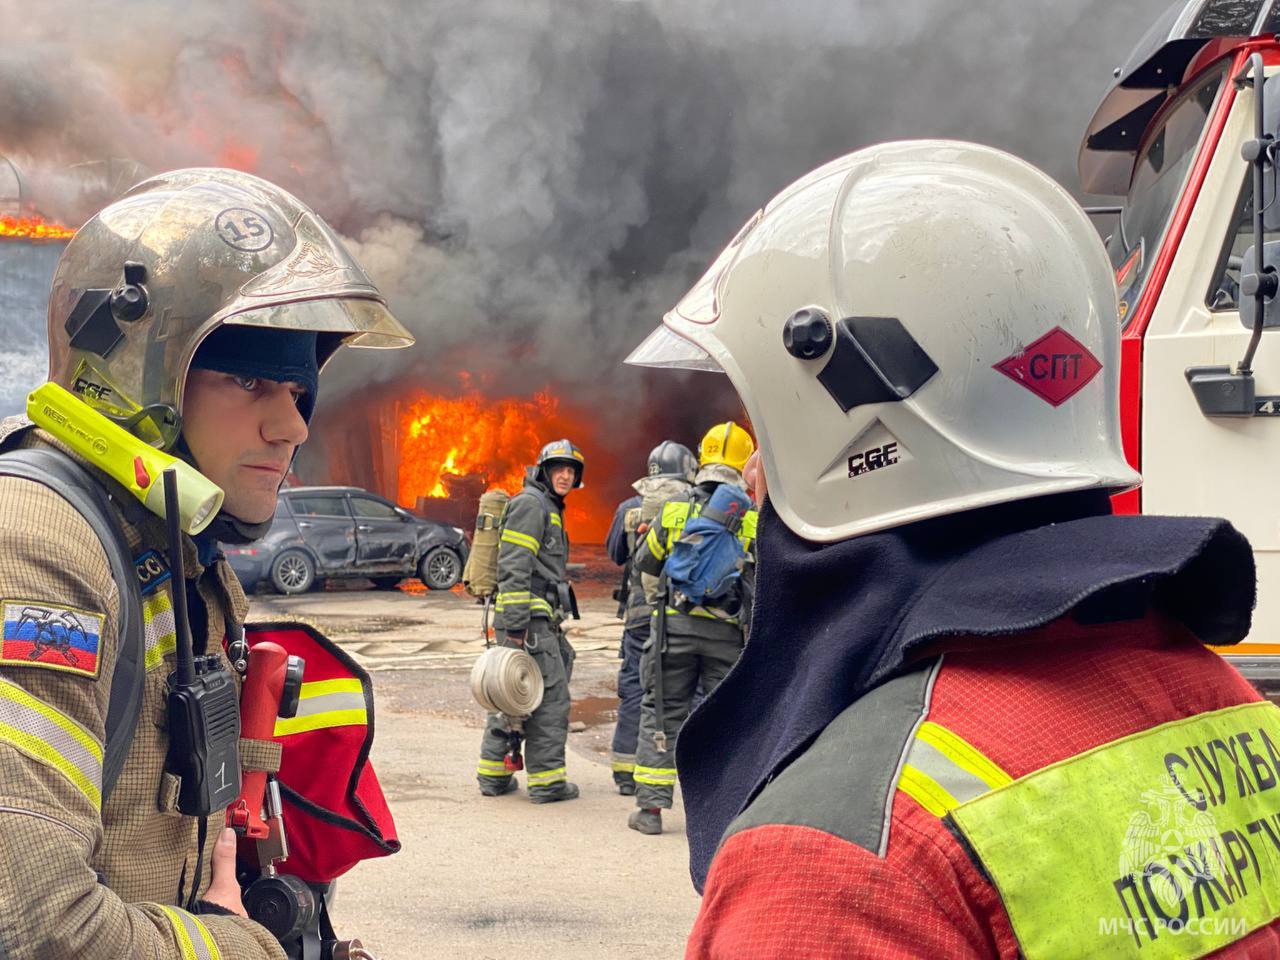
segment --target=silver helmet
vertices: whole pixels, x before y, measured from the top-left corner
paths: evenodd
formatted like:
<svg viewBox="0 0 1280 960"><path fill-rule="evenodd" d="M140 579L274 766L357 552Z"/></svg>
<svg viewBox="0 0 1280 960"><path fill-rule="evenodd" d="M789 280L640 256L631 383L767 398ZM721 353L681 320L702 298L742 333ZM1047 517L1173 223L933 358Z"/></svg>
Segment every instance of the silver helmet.
<svg viewBox="0 0 1280 960"><path fill-rule="evenodd" d="M317 333L317 364L322 366L339 346L394 348L412 345L414 337L391 315L381 294L329 225L292 194L256 176L228 169L196 168L175 171L146 179L88 221L68 244L56 269L49 305L49 377L153 445L170 448L180 432L184 385L193 357L204 338L225 324Z"/></svg>

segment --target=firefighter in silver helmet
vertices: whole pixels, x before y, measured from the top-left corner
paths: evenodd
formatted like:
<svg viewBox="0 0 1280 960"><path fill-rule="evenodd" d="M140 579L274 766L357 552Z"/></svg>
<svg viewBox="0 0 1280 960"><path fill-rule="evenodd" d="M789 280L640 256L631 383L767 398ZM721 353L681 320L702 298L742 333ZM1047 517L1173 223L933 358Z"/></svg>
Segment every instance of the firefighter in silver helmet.
<svg viewBox="0 0 1280 960"><path fill-rule="evenodd" d="M579 788L567 780L565 755L570 709L569 685L575 654L559 625L567 617L578 613L567 578L568 538L564 523L564 498L574 489L581 487L585 462L582 452L568 439L560 439L543 446L536 465L528 470L523 488L507 505L500 535L495 605L496 625L505 645L523 648L536 660L545 682L542 702L523 722L529 799L536 804L575 799ZM512 734L504 717L491 713L486 721L477 773L481 795L498 796L515 790Z"/></svg>
<svg viewBox="0 0 1280 960"><path fill-rule="evenodd" d="M698 468L697 459L686 446L671 440L663 440L648 455L646 475L633 483L636 494L618 504L606 541L606 549L613 561L622 568L622 581L615 596L619 603L619 616L624 619L624 631L620 645L617 688L620 701L611 750L611 763L614 781L623 796L633 796L636 791L634 774L643 690L640 679L641 653L650 631L651 608L646 599L640 571L631 561L636 547L663 503L688 491Z"/></svg>
<svg viewBox="0 0 1280 960"><path fill-rule="evenodd" d="M216 814L203 821L177 811L178 782L166 768L166 678L175 664L174 596L181 590L188 603L195 651L226 661L222 643L245 618L248 603L217 542L249 542L270 525L278 490L298 446L306 439L321 367L339 346L403 347L414 340L389 312L381 295L326 223L290 193L251 175L223 169L187 169L145 180L90 219L67 245L55 274L49 307L49 378L89 406L86 417L112 420L141 442L176 454L221 488L226 497L214 522L195 537L183 536L186 583L174 584L165 567L166 524L129 496L121 480L76 457L71 469L110 496L115 520L145 578L140 591L142 636L120 635L120 607L133 585L116 583L102 541L72 504L43 483L6 474L19 451L62 449L50 435L20 416L0 424L0 588L4 614L0 652L0 768L5 796L0 812L0 953L13 960L59 957L282 958L283 949L266 929L247 919L235 876L235 840ZM122 654L137 644L143 703L118 778L103 778L113 754L105 740ZM75 630L70 651L31 644L33 621L21 611L53 611Z"/></svg>

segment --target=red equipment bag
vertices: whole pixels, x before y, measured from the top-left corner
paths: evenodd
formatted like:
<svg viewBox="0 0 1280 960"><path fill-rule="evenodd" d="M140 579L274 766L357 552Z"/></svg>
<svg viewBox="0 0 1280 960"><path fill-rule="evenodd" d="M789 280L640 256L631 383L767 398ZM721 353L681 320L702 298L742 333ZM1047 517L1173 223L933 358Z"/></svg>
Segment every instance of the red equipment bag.
<svg viewBox="0 0 1280 960"><path fill-rule="evenodd" d="M279 864L280 871L313 883L329 883L362 860L389 855L401 849L393 819L368 756L374 736L374 704L371 677L350 656L308 624L288 622L246 623L244 636L250 648L263 641L270 641L305 661L299 705L294 718L276 718L274 740L283 746L279 774L289 857Z"/></svg>

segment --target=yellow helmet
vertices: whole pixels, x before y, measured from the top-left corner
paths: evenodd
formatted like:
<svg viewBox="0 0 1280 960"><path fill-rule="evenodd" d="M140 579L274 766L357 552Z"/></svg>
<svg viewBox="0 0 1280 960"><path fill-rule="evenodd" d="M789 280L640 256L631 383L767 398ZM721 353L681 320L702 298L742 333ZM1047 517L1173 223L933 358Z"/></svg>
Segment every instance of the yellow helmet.
<svg viewBox="0 0 1280 960"><path fill-rule="evenodd" d="M706 432L699 445L699 463L701 467L710 464L723 464L741 472L749 458L755 450L755 444L749 433L736 423L730 421L715 425Z"/></svg>

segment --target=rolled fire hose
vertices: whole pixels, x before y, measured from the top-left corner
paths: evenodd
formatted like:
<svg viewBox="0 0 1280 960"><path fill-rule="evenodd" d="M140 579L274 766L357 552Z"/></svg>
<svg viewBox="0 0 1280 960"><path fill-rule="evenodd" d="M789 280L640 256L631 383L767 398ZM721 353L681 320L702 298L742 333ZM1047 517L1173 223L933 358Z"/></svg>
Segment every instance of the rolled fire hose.
<svg viewBox="0 0 1280 960"><path fill-rule="evenodd" d="M522 649L495 646L487 649L480 655L473 666L470 677L471 692L478 703L490 711L503 714L513 719L527 717L542 703L544 686L542 674L534 659Z"/></svg>

